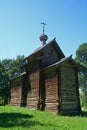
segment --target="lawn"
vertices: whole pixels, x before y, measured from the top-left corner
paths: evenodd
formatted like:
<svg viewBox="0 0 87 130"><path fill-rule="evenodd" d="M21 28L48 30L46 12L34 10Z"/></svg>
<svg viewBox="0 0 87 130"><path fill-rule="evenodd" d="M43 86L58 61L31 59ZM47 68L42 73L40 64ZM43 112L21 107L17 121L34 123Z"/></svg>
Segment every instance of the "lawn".
<svg viewBox="0 0 87 130"><path fill-rule="evenodd" d="M68 116L59 116L52 113L45 112L34 110L30 110L26 108L20 108L9 106L1 106L0 109L0 130L87 130L87 112L84 112L83 115L70 117Z"/></svg>

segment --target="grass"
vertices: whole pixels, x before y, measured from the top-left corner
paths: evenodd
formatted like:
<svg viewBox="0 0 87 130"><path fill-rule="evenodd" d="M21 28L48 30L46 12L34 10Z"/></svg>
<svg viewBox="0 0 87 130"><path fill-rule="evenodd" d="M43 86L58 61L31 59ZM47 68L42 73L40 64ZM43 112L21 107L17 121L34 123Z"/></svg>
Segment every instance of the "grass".
<svg viewBox="0 0 87 130"><path fill-rule="evenodd" d="M87 130L87 112L83 112L83 114L79 116L71 116L73 117L65 116L58 116L52 113L45 112L34 110L30 110L26 108L20 108L9 106L1 106L0 109L0 130Z"/></svg>

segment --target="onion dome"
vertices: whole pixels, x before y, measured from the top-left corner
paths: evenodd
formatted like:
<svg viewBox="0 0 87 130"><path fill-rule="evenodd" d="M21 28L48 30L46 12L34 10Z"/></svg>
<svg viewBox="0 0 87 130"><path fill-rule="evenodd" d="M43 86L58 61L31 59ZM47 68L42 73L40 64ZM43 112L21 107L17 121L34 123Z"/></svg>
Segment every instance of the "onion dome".
<svg viewBox="0 0 87 130"><path fill-rule="evenodd" d="M45 34L45 26L46 24L44 22L40 24L44 25L43 26L43 33L44 34L40 35L39 39L40 39L41 42L42 40L42 45L45 45L47 40L48 40L48 36L46 35Z"/></svg>
<svg viewBox="0 0 87 130"><path fill-rule="evenodd" d="M42 45L45 45L47 40L48 40L48 36L44 34L42 34L42 36L41 34L39 38L40 40L41 42L42 40Z"/></svg>

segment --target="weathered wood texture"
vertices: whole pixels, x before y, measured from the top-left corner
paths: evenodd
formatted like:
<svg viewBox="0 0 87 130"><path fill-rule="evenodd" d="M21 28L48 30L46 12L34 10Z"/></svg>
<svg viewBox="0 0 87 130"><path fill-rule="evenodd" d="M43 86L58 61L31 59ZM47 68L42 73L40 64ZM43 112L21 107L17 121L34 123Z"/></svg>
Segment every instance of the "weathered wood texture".
<svg viewBox="0 0 87 130"><path fill-rule="evenodd" d="M27 91L29 87L29 84L28 75L26 74L21 76L22 84L22 93L21 102L21 106L26 106L27 98Z"/></svg>
<svg viewBox="0 0 87 130"><path fill-rule="evenodd" d="M11 89L11 93L10 97L11 95L10 101L10 105L17 106L26 106L27 91L27 85L28 87L27 79L27 75L25 74L20 76L16 78L15 78L10 81Z"/></svg>
<svg viewBox="0 0 87 130"><path fill-rule="evenodd" d="M27 97L27 106L28 108L37 109L38 108L39 94L39 78L40 74L39 76L39 71L35 71L37 72L30 73L28 77L29 79L29 83L30 81L29 86L30 84L30 89L28 90Z"/></svg>
<svg viewBox="0 0 87 130"><path fill-rule="evenodd" d="M36 61L31 62L28 64L27 64L25 68L27 73L31 73L35 71L41 69L39 68L40 64L39 66L39 60L34 60Z"/></svg>
<svg viewBox="0 0 87 130"><path fill-rule="evenodd" d="M65 57L65 56L61 49L57 43L55 39L51 40L53 41L49 41L51 42L47 44L46 45L39 48L34 51L34 53L33 53L27 57L27 59L30 65L31 62L41 60L40 68L41 67L42 68L49 65L54 63Z"/></svg>
<svg viewBox="0 0 87 130"><path fill-rule="evenodd" d="M75 114L76 112L76 115L79 111L79 103L78 92L78 88L77 90L78 86L77 81L76 72L75 68L67 62L67 63L62 64L61 67L60 84L59 90L60 100L60 113L63 114Z"/></svg>
<svg viewBox="0 0 87 130"><path fill-rule="evenodd" d="M75 66L76 68L76 66L71 56L69 57L65 57L62 51L58 45L57 44L55 40L53 40L48 44L42 47L37 49L36 51L26 58L27 62L27 64L25 64L25 68L26 74L24 75L22 75L12 80L11 81L11 97L10 104L16 106L25 106L28 108L33 109L37 109L44 110L57 113L64 114L77 114L80 112L80 108L79 97L77 72Z"/></svg>
<svg viewBox="0 0 87 130"><path fill-rule="evenodd" d="M57 114L58 110L58 79L56 69L56 67L52 67L46 70L41 72L41 75L40 79L41 77L40 82L40 109L43 110L44 110L52 112L56 112Z"/></svg>
<svg viewBox="0 0 87 130"><path fill-rule="evenodd" d="M58 81L57 77L49 79L48 78L45 82L46 92L46 101L45 99L46 106L45 110L55 112L57 113L58 109L57 106L58 108L58 90L57 79Z"/></svg>
<svg viewBox="0 0 87 130"><path fill-rule="evenodd" d="M40 57L41 63L40 68L42 68L50 65L58 61L60 57L58 56L56 51L55 51L53 47L49 46L47 48L43 49L43 51L41 53L41 59Z"/></svg>
<svg viewBox="0 0 87 130"><path fill-rule="evenodd" d="M11 96L10 105L17 106L21 106L22 90L22 86L21 77L17 78L13 79L15 80L11 80L10 85L11 83Z"/></svg>

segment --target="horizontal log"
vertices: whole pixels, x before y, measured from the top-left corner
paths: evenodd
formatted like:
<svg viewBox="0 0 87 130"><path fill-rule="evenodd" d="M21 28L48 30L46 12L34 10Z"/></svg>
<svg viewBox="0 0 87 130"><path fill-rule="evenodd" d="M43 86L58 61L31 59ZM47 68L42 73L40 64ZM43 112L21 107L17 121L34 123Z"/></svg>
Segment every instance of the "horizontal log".
<svg viewBox="0 0 87 130"><path fill-rule="evenodd" d="M20 107L20 104L9 104L12 106Z"/></svg>
<svg viewBox="0 0 87 130"><path fill-rule="evenodd" d="M27 105L26 107L30 109L37 109L37 106L31 105Z"/></svg>

